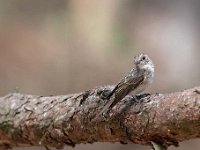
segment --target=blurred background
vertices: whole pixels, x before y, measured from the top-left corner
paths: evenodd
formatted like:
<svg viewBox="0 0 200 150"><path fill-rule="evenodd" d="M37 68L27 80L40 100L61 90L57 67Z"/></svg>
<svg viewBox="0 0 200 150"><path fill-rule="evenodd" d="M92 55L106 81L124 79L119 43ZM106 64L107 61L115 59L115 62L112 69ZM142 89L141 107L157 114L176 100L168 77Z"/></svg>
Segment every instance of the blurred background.
<svg viewBox="0 0 200 150"><path fill-rule="evenodd" d="M133 56L140 52L146 53L151 57L155 64L156 74L154 82L148 92L154 93L159 92L164 93L178 91L200 85L200 50L200 0L180 0L172 1L150 0L76 0L14 0L0 0L0 92L1 96L17 90L21 93L27 94L44 95L59 95L79 92L102 85L116 84L124 74L126 74L133 66ZM129 145L99 143L90 145L89 144L76 146L75 150L83 149L84 150L113 150L126 150L131 149L144 150L148 150L149 147L131 144ZM188 149L199 150L200 145L198 140L192 140L181 143L177 150L186 150ZM37 147L30 150L44 150L44 148ZM17 148L14 150L23 150L28 148ZM176 148L170 146L170 150L175 150ZM72 148L65 148L72 150Z"/></svg>

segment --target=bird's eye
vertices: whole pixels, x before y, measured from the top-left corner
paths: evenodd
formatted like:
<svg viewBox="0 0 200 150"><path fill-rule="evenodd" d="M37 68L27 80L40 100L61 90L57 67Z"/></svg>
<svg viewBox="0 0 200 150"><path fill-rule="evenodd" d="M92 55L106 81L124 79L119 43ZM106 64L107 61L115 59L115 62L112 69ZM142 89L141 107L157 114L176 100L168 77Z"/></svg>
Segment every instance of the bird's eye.
<svg viewBox="0 0 200 150"><path fill-rule="evenodd" d="M145 60L146 59L144 55L142 58L142 60Z"/></svg>

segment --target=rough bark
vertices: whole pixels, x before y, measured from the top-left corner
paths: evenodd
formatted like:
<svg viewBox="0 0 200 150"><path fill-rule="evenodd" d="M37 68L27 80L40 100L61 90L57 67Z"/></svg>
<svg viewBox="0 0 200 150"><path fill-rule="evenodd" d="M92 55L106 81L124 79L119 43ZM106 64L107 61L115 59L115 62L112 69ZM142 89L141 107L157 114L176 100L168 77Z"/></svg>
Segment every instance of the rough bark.
<svg viewBox="0 0 200 150"><path fill-rule="evenodd" d="M172 145L176 145L181 141L200 137L200 87L198 87L179 92L168 94L153 94L145 97L141 96L137 96L137 100L128 95L110 112L108 116L96 117L96 115L100 112L107 100L103 97L114 87L110 86L105 86L76 94L57 96L43 96L25 95L17 93L12 93L0 98L0 149L6 149L14 147L37 146L47 146L60 148L66 145L74 146L81 143L108 142L134 143L148 145L152 141L162 144L166 146Z"/></svg>

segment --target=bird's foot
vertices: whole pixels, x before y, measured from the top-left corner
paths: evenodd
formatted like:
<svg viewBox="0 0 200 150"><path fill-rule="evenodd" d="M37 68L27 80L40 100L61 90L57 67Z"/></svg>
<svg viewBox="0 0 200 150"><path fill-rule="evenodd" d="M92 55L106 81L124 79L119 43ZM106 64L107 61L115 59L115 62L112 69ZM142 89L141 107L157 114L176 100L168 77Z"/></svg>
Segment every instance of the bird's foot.
<svg viewBox="0 0 200 150"><path fill-rule="evenodd" d="M148 100L150 96L150 94L148 93L143 93L145 94L141 94L131 95L133 101L134 100L136 102L140 102L146 99Z"/></svg>
<svg viewBox="0 0 200 150"><path fill-rule="evenodd" d="M148 93L144 93L140 94L136 94L135 97L138 99L142 99L150 96L152 94Z"/></svg>

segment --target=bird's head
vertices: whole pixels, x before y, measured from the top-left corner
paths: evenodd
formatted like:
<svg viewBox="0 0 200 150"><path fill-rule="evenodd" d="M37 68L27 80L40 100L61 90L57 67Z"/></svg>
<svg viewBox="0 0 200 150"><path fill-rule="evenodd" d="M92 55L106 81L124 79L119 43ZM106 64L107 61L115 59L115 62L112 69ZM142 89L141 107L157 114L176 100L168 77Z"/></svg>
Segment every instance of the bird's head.
<svg viewBox="0 0 200 150"><path fill-rule="evenodd" d="M148 56L147 54L141 53L137 55L134 57L134 64L135 64L137 68L142 69L153 69L154 71L154 66L152 61Z"/></svg>

